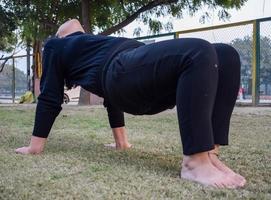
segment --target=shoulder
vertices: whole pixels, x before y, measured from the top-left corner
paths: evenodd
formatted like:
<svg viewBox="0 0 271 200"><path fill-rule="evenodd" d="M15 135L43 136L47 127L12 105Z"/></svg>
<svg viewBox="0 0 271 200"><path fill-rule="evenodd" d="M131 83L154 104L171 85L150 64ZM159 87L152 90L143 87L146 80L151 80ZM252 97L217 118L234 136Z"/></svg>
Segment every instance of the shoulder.
<svg viewBox="0 0 271 200"><path fill-rule="evenodd" d="M44 49L49 49L47 48L52 49L57 49L58 47L61 43L61 39L56 37L52 37L48 39L47 39L44 44Z"/></svg>

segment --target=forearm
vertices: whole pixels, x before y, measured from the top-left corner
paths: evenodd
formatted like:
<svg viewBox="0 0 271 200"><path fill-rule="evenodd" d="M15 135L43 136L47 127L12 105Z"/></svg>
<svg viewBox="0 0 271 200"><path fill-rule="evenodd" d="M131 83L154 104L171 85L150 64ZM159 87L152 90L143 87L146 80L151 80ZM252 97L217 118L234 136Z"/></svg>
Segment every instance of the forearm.
<svg viewBox="0 0 271 200"><path fill-rule="evenodd" d="M57 94L53 95L45 93L41 93L38 98L38 101L36 109L35 120L34 126L32 134L34 136L43 138L47 138L53 125L56 118L62 109L61 104L61 100L56 101L56 99L62 99Z"/></svg>
<svg viewBox="0 0 271 200"><path fill-rule="evenodd" d="M29 153L36 154L37 152L37 154L42 152L44 149L45 144L47 140L47 138L44 138L33 136L32 135L31 140L29 146L32 152Z"/></svg>

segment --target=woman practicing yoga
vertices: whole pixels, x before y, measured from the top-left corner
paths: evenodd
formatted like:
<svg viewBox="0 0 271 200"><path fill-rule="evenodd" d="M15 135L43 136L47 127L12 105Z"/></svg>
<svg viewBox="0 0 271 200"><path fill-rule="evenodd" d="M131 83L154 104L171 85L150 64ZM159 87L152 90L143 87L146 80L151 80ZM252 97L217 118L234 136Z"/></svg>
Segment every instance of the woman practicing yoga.
<svg viewBox="0 0 271 200"><path fill-rule="evenodd" d="M55 38L50 39L45 45L43 55L43 72L41 80L41 93L38 98L34 129L29 146L16 149L16 153L27 154L38 154L42 152L47 138L55 119L61 110L61 105L63 101L63 89L65 84L68 88L79 85L87 90L104 98L104 104L108 112L109 121L115 140L117 149L130 148L124 126L124 112L136 115L155 114L170 108L177 107L177 113L184 154L182 164L181 177L193 181L206 185L221 188L237 188L245 185L246 179L233 171L219 160L218 155L219 145L227 145L230 121L231 116L236 99L240 83L240 63L239 56L235 49L225 44L211 44L201 39L190 38L170 40L147 45L131 39L86 34L78 20L71 20L61 25Z"/></svg>

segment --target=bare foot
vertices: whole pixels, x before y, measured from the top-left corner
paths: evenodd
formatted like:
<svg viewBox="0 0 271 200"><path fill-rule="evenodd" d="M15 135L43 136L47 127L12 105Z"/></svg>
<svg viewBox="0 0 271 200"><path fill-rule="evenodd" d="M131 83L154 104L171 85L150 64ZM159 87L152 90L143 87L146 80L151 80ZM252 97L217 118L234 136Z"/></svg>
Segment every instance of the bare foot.
<svg viewBox="0 0 271 200"><path fill-rule="evenodd" d="M132 144L129 143L120 145L116 145L116 143L111 143L109 144L104 144L104 146L110 148L119 150L123 150L128 149L132 147Z"/></svg>
<svg viewBox="0 0 271 200"><path fill-rule="evenodd" d="M15 150L16 153L21 154L27 155L28 154L39 154L43 151L39 150L35 150L28 146L24 147L18 148Z"/></svg>
<svg viewBox="0 0 271 200"><path fill-rule="evenodd" d="M219 170L212 164L207 152L206 152L195 154L191 156L184 156L182 165L181 174L181 178L197 182L206 186L210 186L218 188L236 188L237 186L232 178L226 175L226 174Z"/></svg>
<svg viewBox="0 0 271 200"><path fill-rule="evenodd" d="M246 183L246 179L242 176L240 174L236 173L222 162L222 161L219 160L218 155L217 153L210 151L209 153L209 157L211 161L211 162L214 166L225 174L229 176L233 177L233 178L235 182L238 186L239 187L243 187Z"/></svg>

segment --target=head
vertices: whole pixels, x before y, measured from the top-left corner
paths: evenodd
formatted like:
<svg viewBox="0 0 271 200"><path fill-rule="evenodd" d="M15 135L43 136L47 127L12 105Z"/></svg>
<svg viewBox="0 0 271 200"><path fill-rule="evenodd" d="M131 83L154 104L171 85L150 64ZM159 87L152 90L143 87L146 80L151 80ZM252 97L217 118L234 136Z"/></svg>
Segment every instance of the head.
<svg viewBox="0 0 271 200"><path fill-rule="evenodd" d="M80 32L85 32L82 26L78 20L76 19L71 19L60 26L56 34L57 37L62 38L66 36L75 32L82 31Z"/></svg>

